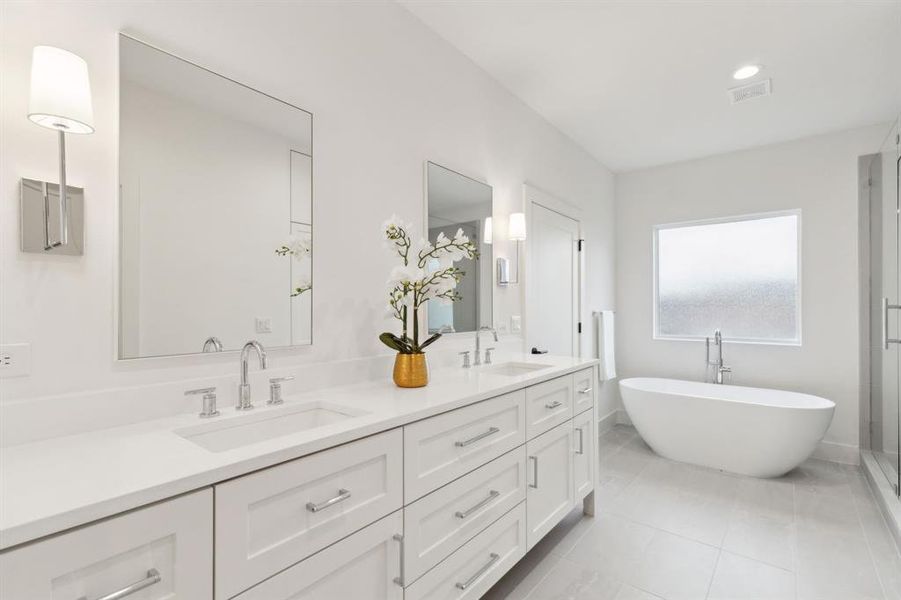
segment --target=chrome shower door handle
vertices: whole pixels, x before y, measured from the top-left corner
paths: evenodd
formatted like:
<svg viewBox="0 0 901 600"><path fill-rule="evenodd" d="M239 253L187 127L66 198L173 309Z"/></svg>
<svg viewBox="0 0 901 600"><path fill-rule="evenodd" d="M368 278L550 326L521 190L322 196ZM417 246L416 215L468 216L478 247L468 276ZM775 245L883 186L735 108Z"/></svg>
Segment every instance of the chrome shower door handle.
<svg viewBox="0 0 901 600"><path fill-rule="evenodd" d="M162 579L158 569L152 568L146 572L145 578L116 591L95 599L96 600L120 600L139 591L158 583ZM77 600L89 600L87 596L82 596Z"/></svg>
<svg viewBox="0 0 901 600"><path fill-rule="evenodd" d="M888 350L890 344L901 344L901 339L895 338L891 338L889 332L889 310L901 310L901 304L890 304L888 297L883 297L882 302L882 319L883 349Z"/></svg>

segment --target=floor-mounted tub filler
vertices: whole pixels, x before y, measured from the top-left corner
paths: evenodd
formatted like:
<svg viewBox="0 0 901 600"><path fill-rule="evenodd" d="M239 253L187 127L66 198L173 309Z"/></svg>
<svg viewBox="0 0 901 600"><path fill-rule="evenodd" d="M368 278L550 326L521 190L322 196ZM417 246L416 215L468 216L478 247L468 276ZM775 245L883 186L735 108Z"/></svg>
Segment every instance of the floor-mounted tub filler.
<svg viewBox="0 0 901 600"><path fill-rule="evenodd" d="M625 408L636 429L648 445L660 455L670 459L758 477L775 477L785 474L809 457L823 437L832 420L835 406L834 402L817 396L785 391L657 378L631 378L620 381L620 389Z"/></svg>

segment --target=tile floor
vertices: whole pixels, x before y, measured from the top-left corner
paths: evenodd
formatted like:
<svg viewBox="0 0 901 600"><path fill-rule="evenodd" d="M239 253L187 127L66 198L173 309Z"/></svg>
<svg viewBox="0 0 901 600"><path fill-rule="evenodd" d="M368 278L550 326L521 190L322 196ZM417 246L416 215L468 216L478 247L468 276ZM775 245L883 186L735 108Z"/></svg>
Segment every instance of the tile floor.
<svg viewBox="0 0 901 600"><path fill-rule="evenodd" d="M740 599L773 600L901 600L901 558L860 469L811 459L782 478L767 480L744 477L666 460L654 454L631 427L617 426L600 438L600 483L597 516L589 519L574 511L486 594L485 599L534 600L736 600Z"/></svg>

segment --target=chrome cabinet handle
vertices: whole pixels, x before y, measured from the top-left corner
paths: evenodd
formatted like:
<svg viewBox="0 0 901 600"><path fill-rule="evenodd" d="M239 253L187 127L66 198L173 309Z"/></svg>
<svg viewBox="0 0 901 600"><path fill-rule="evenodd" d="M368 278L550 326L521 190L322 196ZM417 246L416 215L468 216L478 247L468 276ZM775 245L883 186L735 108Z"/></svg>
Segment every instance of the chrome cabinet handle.
<svg viewBox="0 0 901 600"><path fill-rule="evenodd" d="M583 428L577 428L576 430L579 435L579 448L576 452L576 454L583 455L584 453L584 445Z"/></svg>
<svg viewBox="0 0 901 600"><path fill-rule="evenodd" d="M547 404L544 406L548 409L553 409L563 405L563 402L559 401L560 400L556 400Z"/></svg>
<svg viewBox="0 0 901 600"><path fill-rule="evenodd" d="M500 555L496 553L491 553L489 561L468 579L464 582L457 582L456 587L461 590L466 590L486 573L500 558Z"/></svg>
<svg viewBox="0 0 901 600"><path fill-rule="evenodd" d="M466 518L475 511L481 508L499 496L501 492L494 490L490 490L488 497L484 499L468 509L464 511L456 511L455 516L461 519L465 519Z"/></svg>
<svg viewBox="0 0 901 600"><path fill-rule="evenodd" d="M529 487L536 489L538 488L538 456L529 456L528 458L533 461L533 483L529 484L528 483Z"/></svg>
<svg viewBox="0 0 901 600"><path fill-rule="evenodd" d="M162 580L158 569L152 568L147 571L145 578L116 591L98 598L95 600L119 600L146 588L155 584ZM88 600L87 596L82 596L77 600Z"/></svg>
<svg viewBox="0 0 901 600"><path fill-rule="evenodd" d="M501 430L496 427L490 427L486 432L477 435L473 437L466 440L460 441L455 442L455 446L460 447L465 447L480 440L495 434Z"/></svg>
<svg viewBox="0 0 901 600"><path fill-rule="evenodd" d="M901 339L889 338L889 309L897 310L901 310L901 305L895 304L890 304L888 298L884 297L882 300L883 334L883 349L888 350L890 344L901 344Z"/></svg>
<svg viewBox="0 0 901 600"><path fill-rule="evenodd" d="M405 549L404 536L400 534L393 534L392 539L399 542L400 558L399 576L394 578L392 582L404 588L405 572Z"/></svg>
<svg viewBox="0 0 901 600"><path fill-rule="evenodd" d="M306 503L306 508L311 512L315 513L344 501L351 497L351 491L344 489L339 489L337 496L318 504L310 502Z"/></svg>
<svg viewBox="0 0 901 600"><path fill-rule="evenodd" d="M578 390L578 393L581 394L585 395L591 393L593 389L592 387L590 387L580 390Z"/></svg>

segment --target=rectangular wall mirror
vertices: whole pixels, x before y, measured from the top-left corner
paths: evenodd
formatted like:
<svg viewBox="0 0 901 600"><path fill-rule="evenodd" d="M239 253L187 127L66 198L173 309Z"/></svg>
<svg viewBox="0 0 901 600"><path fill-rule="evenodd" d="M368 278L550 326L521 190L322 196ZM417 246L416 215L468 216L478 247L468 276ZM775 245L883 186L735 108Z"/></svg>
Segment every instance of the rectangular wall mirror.
<svg viewBox="0 0 901 600"><path fill-rule="evenodd" d="M311 344L312 248L312 114L125 35L119 35L120 56L118 357L126 359L240 349L247 340L256 339L270 348Z"/></svg>
<svg viewBox="0 0 901 600"><path fill-rule="evenodd" d="M428 328L430 333L446 333L471 332L482 326L493 326L492 306L493 302L493 261L491 233L493 204L491 187L486 184L429 161L426 165L427 225L429 239L433 244L441 232L451 239L459 228L477 245L480 255L476 260L463 259L458 265L465 273L456 290L463 298L449 305L430 301L427 312Z"/></svg>

